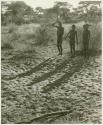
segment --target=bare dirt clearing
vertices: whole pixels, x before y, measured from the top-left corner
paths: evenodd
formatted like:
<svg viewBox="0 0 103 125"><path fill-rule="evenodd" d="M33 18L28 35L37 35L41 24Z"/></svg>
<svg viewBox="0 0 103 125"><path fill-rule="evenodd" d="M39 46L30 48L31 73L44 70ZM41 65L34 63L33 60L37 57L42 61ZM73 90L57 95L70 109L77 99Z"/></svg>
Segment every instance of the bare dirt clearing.
<svg viewBox="0 0 103 125"><path fill-rule="evenodd" d="M42 56L46 58L38 57L36 52L31 51L31 52L20 53L15 55L15 53L9 54L5 53L1 53L4 55L2 61L2 99L2 123L101 123L101 55L93 56L88 57L90 58L85 58L79 54L74 58L70 58L70 54L66 53L62 56L57 57L57 56L52 57L46 56ZM52 113L57 112L52 115L47 113ZM46 52L43 53L46 54Z"/></svg>

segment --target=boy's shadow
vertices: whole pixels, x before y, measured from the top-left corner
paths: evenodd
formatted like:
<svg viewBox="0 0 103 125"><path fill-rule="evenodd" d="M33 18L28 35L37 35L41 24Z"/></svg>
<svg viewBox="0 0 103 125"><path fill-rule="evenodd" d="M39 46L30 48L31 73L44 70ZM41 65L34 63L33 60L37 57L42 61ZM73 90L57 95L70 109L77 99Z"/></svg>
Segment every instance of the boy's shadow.
<svg viewBox="0 0 103 125"><path fill-rule="evenodd" d="M86 56L83 51L78 50L77 52L76 50L75 56L80 56L89 57L98 56L102 53L101 50L88 50L88 53L87 51Z"/></svg>

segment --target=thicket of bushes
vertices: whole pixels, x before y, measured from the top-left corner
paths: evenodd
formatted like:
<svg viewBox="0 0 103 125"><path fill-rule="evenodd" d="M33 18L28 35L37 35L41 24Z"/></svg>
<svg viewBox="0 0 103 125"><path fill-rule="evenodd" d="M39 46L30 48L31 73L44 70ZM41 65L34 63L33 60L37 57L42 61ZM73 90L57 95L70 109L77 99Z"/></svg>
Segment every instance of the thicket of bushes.
<svg viewBox="0 0 103 125"><path fill-rule="evenodd" d="M40 27L38 27L35 33L35 40L37 45L48 45L49 42L51 42L55 41L56 37L56 29L55 29L50 26L43 24L41 24Z"/></svg>
<svg viewBox="0 0 103 125"><path fill-rule="evenodd" d="M2 33L1 38L1 49L13 49L13 46L11 42L10 37L7 33L7 35L3 35Z"/></svg>

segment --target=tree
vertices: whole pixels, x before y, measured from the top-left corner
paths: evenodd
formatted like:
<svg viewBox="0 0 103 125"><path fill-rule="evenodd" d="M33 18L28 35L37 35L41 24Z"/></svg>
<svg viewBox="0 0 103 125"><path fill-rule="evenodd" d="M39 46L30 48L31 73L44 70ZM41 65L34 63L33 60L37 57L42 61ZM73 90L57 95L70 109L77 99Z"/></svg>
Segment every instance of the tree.
<svg viewBox="0 0 103 125"><path fill-rule="evenodd" d="M49 13L53 15L54 13L56 20L61 20L65 22L69 21L68 20L70 11L71 5L66 2L55 2L55 5L53 6L54 7L47 10L48 12L47 13L51 12Z"/></svg>
<svg viewBox="0 0 103 125"><path fill-rule="evenodd" d="M44 10L44 14L43 18L44 16L43 22L49 23L47 22L51 23L49 22L54 22L56 20L57 16L53 8L48 8Z"/></svg>
<svg viewBox="0 0 103 125"><path fill-rule="evenodd" d="M9 2L11 3L7 4L7 8L4 14L8 21L7 20L7 24L9 22L13 23L20 24L24 23L25 18L23 17L26 15L28 15L28 18L30 18L30 16L34 14L34 12L32 8L24 3L23 1L17 1L15 2ZM2 5L3 7L3 4Z"/></svg>
<svg viewBox="0 0 103 125"><path fill-rule="evenodd" d="M44 9L41 7L36 7L34 11L35 15L36 22L40 23L44 15Z"/></svg>
<svg viewBox="0 0 103 125"><path fill-rule="evenodd" d="M82 12L82 14L81 14L84 19L84 20L93 21L97 21L98 20L99 21L101 19L96 16L101 16L101 1L82 1L78 3L80 4L79 5L78 10Z"/></svg>
<svg viewBox="0 0 103 125"><path fill-rule="evenodd" d="M9 15L11 15L11 22L14 23L19 24L23 23L23 18L25 11L27 7L27 6L24 2L20 1L16 1L18 2L12 2L8 7L8 11L10 12Z"/></svg>
<svg viewBox="0 0 103 125"><path fill-rule="evenodd" d="M69 12L70 12L70 8L73 6L71 5L66 2L56 2L54 7L57 8L58 12L58 15L62 18L64 18L64 21L67 17Z"/></svg>
<svg viewBox="0 0 103 125"><path fill-rule="evenodd" d="M26 6L28 7L25 9L24 15L24 19L25 23L29 23L34 21L35 12L34 11L30 6Z"/></svg>
<svg viewBox="0 0 103 125"><path fill-rule="evenodd" d="M7 10L9 2L5 1L1 1L1 23L4 25L6 22L6 18L5 13Z"/></svg>
<svg viewBox="0 0 103 125"><path fill-rule="evenodd" d="M35 10L36 14L41 15L44 13L44 9L41 7L36 7Z"/></svg>

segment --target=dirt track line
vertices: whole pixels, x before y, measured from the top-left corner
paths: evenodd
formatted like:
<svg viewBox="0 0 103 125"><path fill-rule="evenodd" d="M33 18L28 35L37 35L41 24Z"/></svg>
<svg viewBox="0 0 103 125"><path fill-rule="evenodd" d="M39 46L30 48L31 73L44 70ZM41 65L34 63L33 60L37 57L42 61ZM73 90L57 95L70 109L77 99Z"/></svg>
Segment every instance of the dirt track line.
<svg viewBox="0 0 103 125"><path fill-rule="evenodd" d="M31 68L30 70L20 74L13 76L14 77L4 78L2 76L2 79L7 80L12 80L18 77L22 78L21 77L32 75L31 74L36 72L37 71L41 70L41 68L46 66L49 62L53 60L54 59L49 58L43 62L39 64L35 67Z"/></svg>
<svg viewBox="0 0 103 125"><path fill-rule="evenodd" d="M61 114L56 116L55 116L48 120L50 121L46 122L47 123L49 124L52 123L59 118L68 114ZM43 120L42 123L44 123Z"/></svg>
<svg viewBox="0 0 103 125"><path fill-rule="evenodd" d="M56 57L51 57L53 58L49 58L35 67L32 68L28 71L22 73L8 78L3 78L2 76L2 79L7 80L12 80L18 77L21 78L21 77L30 76L31 74L41 70L43 71L42 67L43 68L48 67L53 67L51 66L55 63L53 62L60 60ZM70 56L69 54L68 58ZM63 64L65 61L64 59L64 61ZM56 62L55 64L57 64Z"/></svg>
<svg viewBox="0 0 103 125"><path fill-rule="evenodd" d="M16 124L28 124L26 123L30 124L34 122L37 122L39 120L40 121L42 119L46 119L50 116L57 115L65 115L70 113L74 110L72 108L71 110L67 110L54 112L46 114L43 115L38 117L34 118L31 120L27 122L20 122Z"/></svg>

